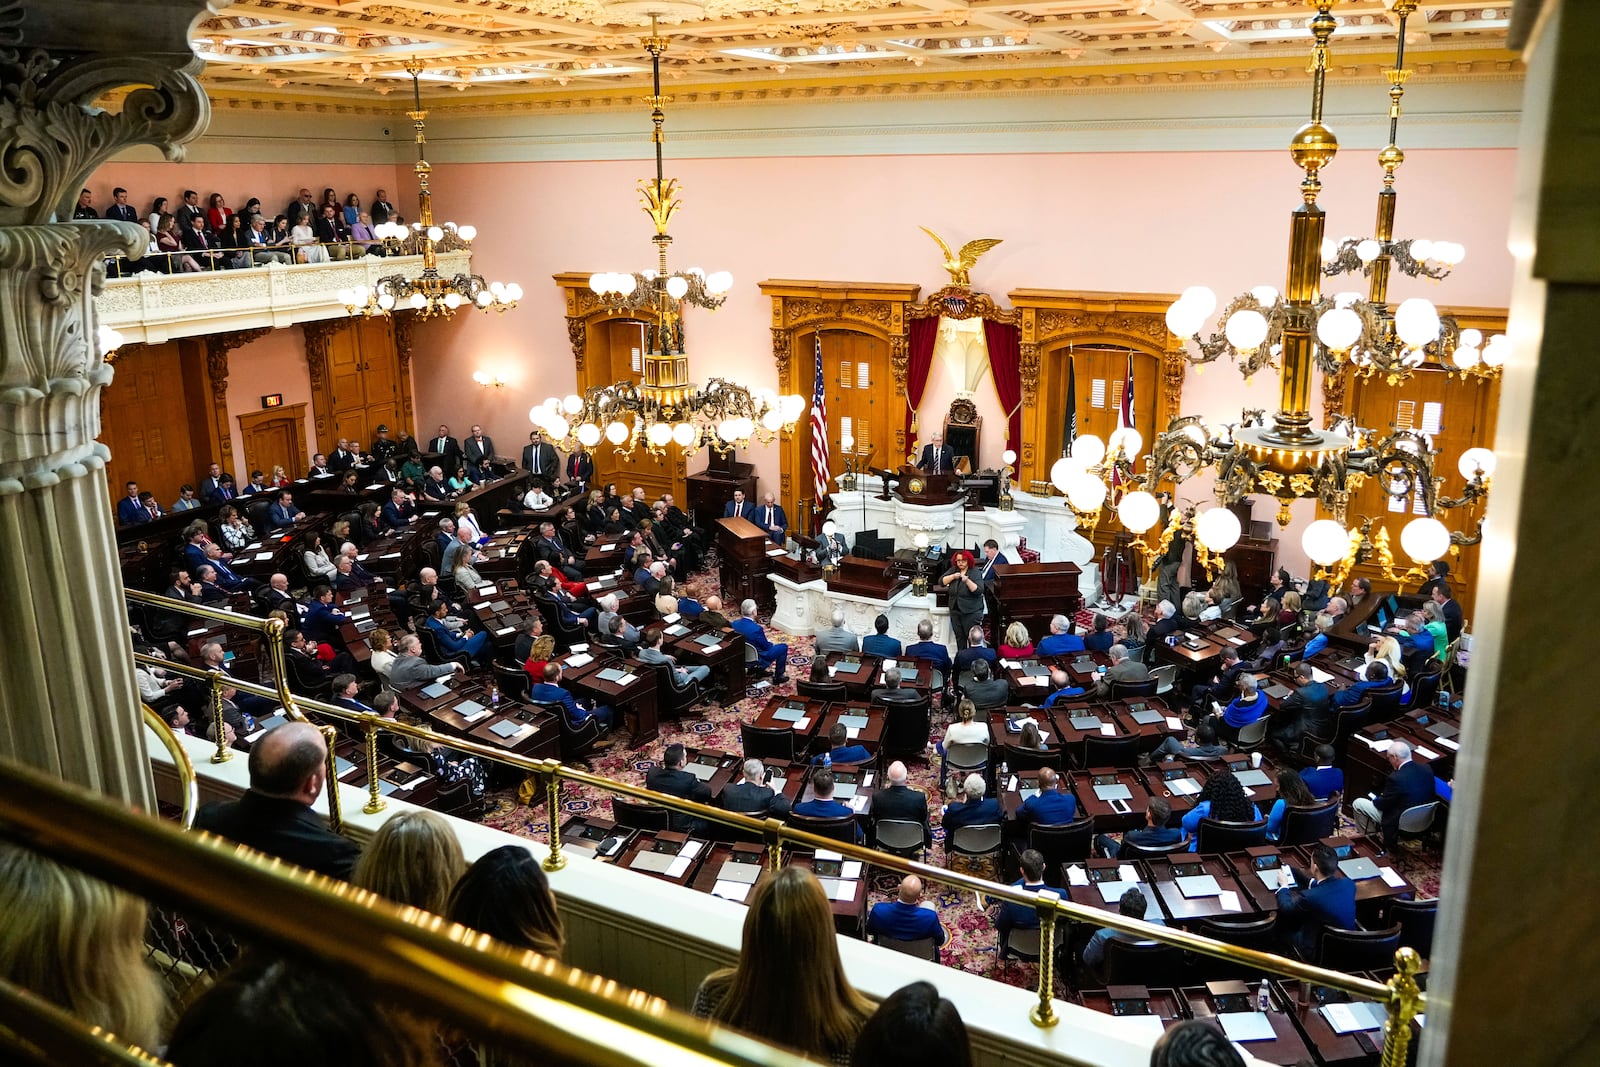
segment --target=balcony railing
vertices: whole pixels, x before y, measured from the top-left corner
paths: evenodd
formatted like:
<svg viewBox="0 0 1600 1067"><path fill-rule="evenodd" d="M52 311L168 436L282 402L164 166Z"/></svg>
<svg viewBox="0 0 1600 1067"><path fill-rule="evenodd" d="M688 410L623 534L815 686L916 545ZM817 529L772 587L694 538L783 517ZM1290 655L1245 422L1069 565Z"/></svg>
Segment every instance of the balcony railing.
<svg viewBox="0 0 1600 1067"><path fill-rule="evenodd" d="M175 338L262 327L283 327L303 322L342 316L348 312L337 296L341 290L373 285L378 279L398 273L412 279L423 273L422 255L385 257L367 256L322 264L263 264L247 268L171 273L142 273L127 277L109 277L96 303L101 323L118 331L127 343L158 343ZM470 252L462 250L438 254L438 270L444 276L470 272Z"/></svg>

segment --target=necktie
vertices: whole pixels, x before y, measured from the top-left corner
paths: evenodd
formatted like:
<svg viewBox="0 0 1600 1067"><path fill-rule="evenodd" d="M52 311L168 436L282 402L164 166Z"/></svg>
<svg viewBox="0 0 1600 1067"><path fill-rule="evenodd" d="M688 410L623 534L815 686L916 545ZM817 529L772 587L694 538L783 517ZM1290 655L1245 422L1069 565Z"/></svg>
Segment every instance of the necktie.
<svg viewBox="0 0 1600 1067"><path fill-rule="evenodd" d="M935 467L935 473L940 473L940 463L941 459L940 450L936 448L934 451Z"/></svg>
<svg viewBox="0 0 1600 1067"><path fill-rule="evenodd" d="M769 506L766 510L766 525L770 528L773 524L773 509Z"/></svg>
<svg viewBox="0 0 1600 1067"><path fill-rule="evenodd" d="M535 474L541 473L540 453L538 448L536 447L533 452L533 465L532 469Z"/></svg>

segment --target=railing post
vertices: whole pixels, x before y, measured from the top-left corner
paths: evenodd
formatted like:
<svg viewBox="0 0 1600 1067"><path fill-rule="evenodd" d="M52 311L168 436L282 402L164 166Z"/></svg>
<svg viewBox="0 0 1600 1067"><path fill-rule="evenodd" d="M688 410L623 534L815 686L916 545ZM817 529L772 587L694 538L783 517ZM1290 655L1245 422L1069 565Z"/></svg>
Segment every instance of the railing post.
<svg viewBox="0 0 1600 1067"><path fill-rule="evenodd" d="M226 740L225 720L223 715L222 680L224 676L220 671L208 671L209 695L216 749L210 758L210 763L217 764L227 762L233 758L233 754Z"/></svg>
<svg viewBox="0 0 1600 1067"><path fill-rule="evenodd" d="M1420 966L1420 957L1414 949L1404 946L1395 952L1395 974L1387 984L1391 993L1388 1005L1388 1017L1384 1027L1385 1038L1380 1067L1402 1067L1406 1064L1411 1035L1411 1023L1416 1014L1421 994L1414 977Z"/></svg>
<svg viewBox="0 0 1600 1067"><path fill-rule="evenodd" d="M284 649L285 622L280 619L270 618L263 621L264 643L268 650L279 699L289 719L304 721L305 717L298 707L294 695L289 686L288 669Z"/></svg>
<svg viewBox="0 0 1600 1067"><path fill-rule="evenodd" d="M546 762L546 775L549 852L543 863L543 868L548 872L559 871L567 865L567 859L561 852L560 831L561 781L558 761L551 759Z"/></svg>
<svg viewBox="0 0 1600 1067"><path fill-rule="evenodd" d="M343 826L342 810L338 786L336 744L338 737L336 729L331 724L319 727L326 741L327 756L325 789L328 797L329 823L331 831L342 834Z"/></svg>
<svg viewBox="0 0 1600 1067"><path fill-rule="evenodd" d="M1053 902L1042 899L1036 906L1040 926L1039 985L1038 989L1039 1001L1029 1012L1030 1020L1039 1028L1051 1028L1060 1021L1053 1008L1055 933L1058 917Z"/></svg>
<svg viewBox="0 0 1600 1067"><path fill-rule="evenodd" d="M378 725L375 717L365 717L362 724L365 737L365 748L369 793L369 799L362 809L366 814L375 814L385 809L386 801L381 795L379 775ZM333 750L330 744L330 756Z"/></svg>
<svg viewBox="0 0 1600 1067"><path fill-rule="evenodd" d="M769 870L775 873L782 869L783 862L783 841L781 832L784 824L781 820L769 818L764 829L764 838L767 846Z"/></svg>

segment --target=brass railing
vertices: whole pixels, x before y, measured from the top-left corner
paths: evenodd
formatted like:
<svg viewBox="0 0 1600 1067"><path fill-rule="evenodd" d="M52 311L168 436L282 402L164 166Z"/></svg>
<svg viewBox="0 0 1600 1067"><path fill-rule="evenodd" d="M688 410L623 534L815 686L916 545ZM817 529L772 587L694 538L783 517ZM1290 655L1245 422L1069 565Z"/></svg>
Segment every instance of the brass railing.
<svg viewBox="0 0 1600 1067"><path fill-rule="evenodd" d="M198 808L198 780L191 758L170 727L147 703L142 708L145 725L155 733L173 760L176 775L179 782L181 815L180 824L186 829L191 828Z"/></svg>
<svg viewBox="0 0 1600 1067"><path fill-rule="evenodd" d="M186 831L128 810L30 768L0 760L0 836L142 896L171 903L226 928L361 977L363 990L379 1001L404 1004L427 1018L443 1018L476 1038L596 1064L656 1067L662 1062L720 1064L735 1067L803 1067L799 1058L670 1008L663 1000L527 951L514 950L489 937L212 836Z"/></svg>
<svg viewBox="0 0 1600 1067"><path fill-rule="evenodd" d="M276 253L287 256L291 265L319 265L300 258L299 253L302 249L319 248L328 250L328 262L356 261L367 255L371 249L381 250L383 258L400 255L397 242L387 242L377 238L356 240L352 238L343 241L250 245L243 247L215 244L203 249L159 250L132 257L121 254L106 257L108 279L136 278L139 274L130 268L132 264L147 264L151 261L165 260L167 269L154 272L175 276L187 273L206 273L249 269L263 265L255 259L257 255ZM249 266L231 267L227 262L240 255L249 255ZM194 259L200 271L185 271L180 262L186 257ZM343 255L334 255L334 249L343 249Z"/></svg>
<svg viewBox="0 0 1600 1067"><path fill-rule="evenodd" d="M0 1048L8 1048L26 1061L48 1067L60 1064L102 1063L127 1067L161 1067L167 1062L137 1047L124 1043L114 1033L88 1025L60 1007L0 978Z"/></svg>
<svg viewBox="0 0 1600 1067"><path fill-rule="evenodd" d="M556 873L567 865L560 841L561 783L572 782L763 837L772 869L782 866L784 848L826 849L872 866L978 894L989 899L1033 908L1040 918L1040 945L1054 946L1057 921L1088 923L1266 972L1382 1003L1388 1012L1382 1067L1400 1067L1405 1061L1414 1016L1427 1008L1415 980L1422 961L1414 950L1402 947L1395 955L1395 975L1385 984L1305 963L1292 958L1238 946L1063 899L1044 897L982 878L798 830L777 819L760 819L664 794L547 759L533 759L467 739L367 713L358 713L320 701L298 698L299 710L356 724L363 733L369 797L365 812L378 813L387 806L379 785L377 735L382 731L421 740L542 777L549 816L547 870ZM1052 951L1040 955L1037 1004L1030 1009L1030 1019L1040 1027L1056 1026ZM229 678L225 682L241 691L274 698L276 690ZM206 675L193 669L151 659L190 675ZM338 782L330 770L329 783ZM209 608L216 615L232 615Z"/></svg>

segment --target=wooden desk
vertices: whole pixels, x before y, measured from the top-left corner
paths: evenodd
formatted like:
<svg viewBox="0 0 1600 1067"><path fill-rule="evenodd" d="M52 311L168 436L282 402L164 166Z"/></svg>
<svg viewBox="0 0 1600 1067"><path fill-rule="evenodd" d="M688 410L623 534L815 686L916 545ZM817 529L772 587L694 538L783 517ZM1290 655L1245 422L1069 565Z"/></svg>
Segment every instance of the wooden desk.
<svg viewBox="0 0 1600 1067"><path fill-rule="evenodd" d="M716 804L724 787L742 776L742 759L736 754L714 749L685 748L686 758L685 769L706 785L710 792L711 802Z"/></svg>
<svg viewBox="0 0 1600 1067"><path fill-rule="evenodd" d="M641 831L621 854L618 865L654 877L688 887L710 847L708 841L672 831ZM648 869L650 864L658 865L664 862L673 862L669 868L657 870ZM665 856L666 860L652 859Z"/></svg>
<svg viewBox="0 0 1600 1067"><path fill-rule="evenodd" d="M1190 926L1202 919L1250 919L1259 917L1252 904L1252 899L1243 892L1233 876L1232 870L1222 857L1186 854L1175 859L1166 857L1148 859L1145 863L1150 885L1156 890L1158 900L1170 924L1177 926ZM1178 877L1208 875L1214 878L1222 891L1222 895L1187 897L1178 884Z"/></svg>
<svg viewBox="0 0 1600 1067"><path fill-rule="evenodd" d="M1175 792L1170 783L1174 780L1191 779L1201 788L1216 771L1224 767L1238 775L1253 771L1250 756L1231 755L1213 760L1193 760L1171 759L1141 771L1152 795L1159 794L1168 799L1174 815L1181 817L1193 809L1198 802L1198 793ZM1267 778L1264 783L1251 777L1252 784L1245 784L1247 799L1257 806L1265 817L1278 795L1276 779L1277 768L1264 759L1260 771Z"/></svg>
<svg viewBox="0 0 1600 1067"><path fill-rule="evenodd" d="M1159 1018L1164 1029L1182 1020L1183 1016L1180 998L1174 988L1148 988L1141 986L1111 986L1104 990L1092 990L1080 993L1077 999L1082 1006L1109 1016L1131 1019L1144 1016Z"/></svg>
<svg viewBox="0 0 1600 1067"><path fill-rule="evenodd" d="M1374 920L1384 904L1393 899L1416 897L1416 887L1403 878L1388 860L1380 857L1381 845L1367 838L1337 836L1321 840L1320 844L1326 844L1342 853L1348 850L1349 857L1341 855L1341 860L1363 858L1372 860L1380 870L1389 869L1399 876L1401 885L1389 886L1381 876L1356 880L1356 904L1358 915L1365 923ZM1314 845L1301 845L1285 850L1296 856L1295 865L1303 869L1310 867Z"/></svg>
<svg viewBox="0 0 1600 1067"><path fill-rule="evenodd" d="M871 799L881 774L874 771L859 771L848 765L835 765L832 769L835 779L834 799L849 806L860 824L871 814ZM816 798L814 790L815 767L800 794L799 803L806 803Z"/></svg>
<svg viewBox="0 0 1600 1067"><path fill-rule="evenodd" d="M597 578L614 574L624 566L626 537L619 534L605 536L586 548L581 567L583 574L591 581Z"/></svg>
<svg viewBox="0 0 1600 1067"><path fill-rule="evenodd" d="M1180 714L1174 711L1164 699L1155 697L1139 697L1128 699L1108 701L1104 705L1106 711L1116 719L1125 734L1140 737L1140 752L1148 752L1159 746L1169 736L1183 741L1188 734ZM1148 713L1160 714L1161 720L1142 723L1135 720L1135 714L1148 718Z"/></svg>
<svg viewBox="0 0 1600 1067"><path fill-rule="evenodd" d="M438 780L425 766L412 763L400 763L388 757L379 757L380 795L424 807L431 807L438 799ZM335 751L352 766L339 775L340 782L361 789L367 789L369 780L367 775L363 747L359 742L349 741L340 744ZM419 777L423 780L411 788L401 788L399 783L413 781Z"/></svg>
<svg viewBox="0 0 1600 1067"><path fill-rule="evenodd" d="M1306 991L1296 979L1275 979L1270 984L1277 1002L1283 1005L1296 1030L1311 1050L1317 1062L1325 1067L1375 1067L1380 1061L1384 1037L1381 1028L1339 1035L1328 1022L1320 1009L1329 1003L1349 1003L1352 999L1348 994L1318 986ZM1413 1022L1412 1039L1414 1048L1418 1029Z"/></svg>
<svg viewBox="0 0 1600 1067"><path fill-rule="evenodd" d="M1070 899L1078 904L1117 914L1120 908L1120 897L1107 901L1098 886L1103 883L1120 881L1140 889L1147 901L1146 915L1161 917L1161 907L1148 882L1148 877L1141 862L1091 858L1087 860L1064 862L1061 871L1061 885L1067 888ZM1075 885L1069 871L1073 867L1082 868L1088 875L1089 885Z"/></svg>
<svg viewBox="0 0 1600 1067"><path fill-rule="evenodd" d="M639 831L617 826L613 821L596 816L576 815L566 819L561 825L560 838L563 851L569 852L602 862L615 862L616 858L624 853ZM616 838L621 846L608 856L602 856L597 852L601 844L609 838Z"/></svg>
<svg viewBox="0 0 1600 1067"><path fill-rule="evenodd" d="M758 884L769 876L767 869L767 849L764 844L719 842L712 845L710 852L700 864L698 872L690 884L695 890L741 903L745 903ZM722 877L729 873L733 877Z"/></svg>
<svg viewBox="0 0 1600 1067"><path fill-rule="evenodd" d="M909 583L910 579L900 574L890 561L857 556L852 553L840 560L834 573L827 581L830 592L838 592L875 600L887 601L900 589Z"/></svg>
<svg viewBox="0 0 1600 1067"><path fill-rule="evenodd" d="M1013 772L1003 780L997 780L996 789L1005 817L1008 821L1015 820L1023 804L1030 797L1038 793L1038 772L1031 770L1022 772Z"/></svg>
<svg viewBox="0 0 1600 1067"><path fill-rule="evenodd" d="M874 755L878 752L886 722L887 711L883 706L851 702L846 704L831 703L826 706L816 734L822 748L828 747L831 728L843 718L866 719L865 725L847 725L847 732L852 730L846 744L859 744Z"/></svg>
<svg viewBox="0 0 1600 1067"><path fill-rule="evenodd" d="M1013 621L1021 621L1032 634L1048 634L1050 619L1059 614L1070 617L1083 607L1083 598L1078 589L1078 582L1081 570L1077 564L1069 562L1037 563L1005 563L996 565L992 594L998 617L1006 625Z"/></svg>
<svg viewBox="0 0 1600 1067"><path fill-rule="evenodd" d="M1178 991L1182 1006L1190 1017L1223 1030L1217 1016L1225 1012L1254 1011L1256 1003L1255 991L1242 982L1214 982L1204 986L1184 987ZM1266 1015L1275 1035L1271 1041L1252 1041L1241 1045L1250 1055L1265 1062L1287 1065L1298 1064L1309 1057L1309 1052L1289 1012L1284 1010L1283 1001L1274 994L1269 982L1269 997L1273 1003Z"/></svg>
<svg viewBox="0 0 1600 1067"><path fill-rule="evenodd" d="M849 889L849 896L844 899L834 899L830 896L829 904L835 920L836 931L857 938L862 936L866 913L867 887L864 866L860 861L829 859L819 860L811 853L789 853L786 865L812 870L826 885L830 880ZM852 872L856 874L854 878L843 877Z"/></svg>
<svg viewBox="0 0 1600 1067"><path fill-rule="evenodd" d="M1135 769L1092 768L1076 774L1074 778L1080 809L1093 816L1098 832L1123 832L1145 826L1150 793ZM1099 798L1093 789L1096 784L1120 784L1126 786L1131 795L1127 802L1130 811L1124 812L1113 809L1110 802Z"/></svg>
<svg viewBox="0 0 1600 1067"><path fill-rule="evenodd" d="M595 658L589 663L574 669L563 669L562 685L573 693L598 705L610 705L620 720L627 720L632 736L631 747L637 748L659 738L657 679L654 671L645 671L641 668L632 669L602 648L595 646L590 649ZM633 676L631 683L600 678L601 672L612 669L625 671Z"/></svg>
<svg viewBox="0 0 1600 1067"><path fill-rule="evenodd" d="M720 691L726 703L742 698L745 690L744 636L733 629L716 630L707 627L680 622L665 628L663 652L676 658L682 667L707 666L711 671L707 687ZM716 636L715 644L707 645L700 638Z"/></svg>
<svg viewBox="0 0 1600 1067"><path fill-rule="evenodd" d="M1226 642L1217 641L1207 637L1201 637L1197 645L1188 644L1181 635L1176 645L1168 645L1164 640L1155 643L1155 658L1158 663L1175 663L1183 670L1203 672L1213 671Z"/></svg>
<svg viewBox="0 0 1600 1067"><path fill-rule="evenodd" d="M822 717L827 706L825 702L794 697L772 696L750 722L752 726L769 729L788 729L793 731L795 738L795 749L797 756L808 759L815 744ZM798 718L792 718L796 711L800 713Z"/></svg>
<svg viewBox="0 0 1600 1067"><path fill-rule="evenodd" d="M808 782L812 769L809 764L795 763L774 758L769 758L762 760L768 775L767 784L773 788L776 794L781 794L787 799L792 807L799 799Z"/></svg>
<svg viewBox="0 0 1600 1067"><path fill-rule="evenodd" d="M514 712L493 717L482 721L467 733L466 737L480 743L500 748L508 752L532 759L560 758L560 727L553 713L522 707ZM503 737L492 729L503 723L514 723L518 728L518 733Z"/></svg>
<svg viewBox="0 0 1600 1067"><path fill-rule="evenodd" d="M990 730L991 744L989 760L991 766L997 767L1005 760L1004 746L1015 746L1020 743L1021 731L1011 732L1008 727L1009 722L1031 719L1039 729L1045 746L1042 752L1047 755L1056 755L1072 743L1070 737L1063 737L1049 709L1017 705L1005 708L1003 714L991 713L988 725ZM1076 733L1080 745L1082 735Z"/></svg>
<svg viewBox="0 0 1600 1067"><path fill-rule="evenodd" d="M734 610L744 599L751 599L763 604L770 610L775 598L770 583L758 580L770 569L766 551L774 547L764 532L751 521L738 517L716 519L716 539L721 565L721 592L724 603Z"/></svg>
<svg viewBox="0 0 1600 1067"><path fill-rule="evenodd" d="M1238 885L1260 914L1273 914L1278 910L1277 891L1277 870L1286 863L1304 868L1304 864L1294 852L1283 853L1275 846L1265 845L1252 847L1243 851L1224 854L1223 858L1233 873Z"/></svg>
<svg viewBox="0 0 1600 1067"><path fill-rule="evenodd" d="M398 692L399 703L408 711L420 718L426 718L437 710L455 705L469 699L476 699L477 688L474 683L464 680L461 675L452 675L443 680L449 683L447 687L448 691L437 697L424 696L423 691L442 680L436 680Z"/></svg>
<svg viewBox="0 0 1600 1067"><path fill-rule="evenodd" d="M1412 748L1412 761L1428 767L1436 777L1447 781L1453 777L1455 766L1455 751L1421 728L1415 727L1406 718L1385 723L1364 726L1353 735L1345 747L1346 796L1351 798L1372 793L1381 793L1384 783L1393 771L1387 756L1388 742L1402 741Z"/></svg>

